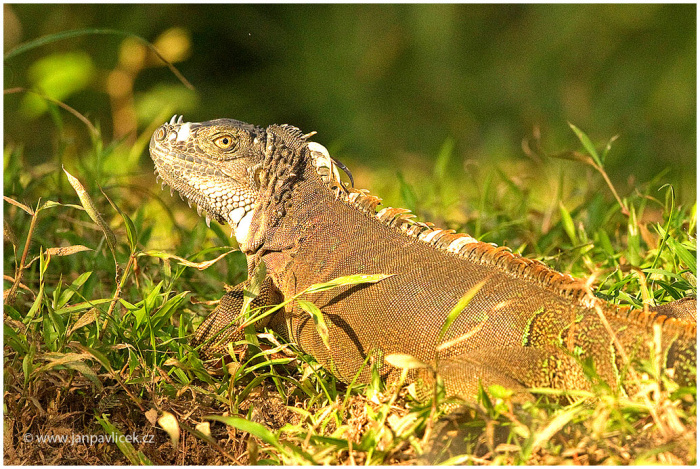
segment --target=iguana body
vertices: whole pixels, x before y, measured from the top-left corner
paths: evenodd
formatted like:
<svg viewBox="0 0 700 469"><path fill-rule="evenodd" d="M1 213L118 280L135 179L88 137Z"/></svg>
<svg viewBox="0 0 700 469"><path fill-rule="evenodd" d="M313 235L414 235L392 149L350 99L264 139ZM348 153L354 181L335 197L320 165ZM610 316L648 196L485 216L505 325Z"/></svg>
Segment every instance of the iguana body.
<svg viewBox="0 0 700 469"><path fill-rule="evenodd" d="M172 121L157 129L151 141L151 154L161 178L217 221L231 224L240 247L247 257L250 275L264 262L267 274L254 306L275 305L313 285L351 274L392 274L378 283L342 287L305 296L321 310L328 326L329 348L324 343L310 315L292 301L268 319L270 325L342 380L367 382L371 376L367 358L376 362L383 377L391 378L399 372L382 359L389 354L408 354L427 364L437 364L437 372L444 380L447 393L473 399L478 385L500 384L519 391L531 387L590 389L579 362L592 359L598 374L610 384L615 384L630 358L648 358L654 325L659 324L663 361L684 382L694 382L696 361L694 300L678 308L666 306L665 315L635 311L606 304L589 294L581 282L530 260L464 235L412 221L404 209L386 209L376 212L379 199L341 183L336 164L321 145L309 141L293 126L270 126L266 130L227 118L197 124ZM227 326L240 314L245 282L224 297L221 303L198 329L197 342L241 340L242 331ZM440 339L447 315L467 292L476 287L475 295ZM428 386L433 374L426 369L417 369L409 377ZM614 344L607 326L613 331L618 345Z"/></svg>

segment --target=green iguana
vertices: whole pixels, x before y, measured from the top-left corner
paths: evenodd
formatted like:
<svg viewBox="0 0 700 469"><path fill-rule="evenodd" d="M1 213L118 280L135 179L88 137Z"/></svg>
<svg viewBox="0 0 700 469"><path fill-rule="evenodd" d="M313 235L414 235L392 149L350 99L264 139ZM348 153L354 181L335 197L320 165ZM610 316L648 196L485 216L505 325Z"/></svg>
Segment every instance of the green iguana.
<svg viewBox="0 0 700 469"><path fill-rule="evenodd" d="M297 128L287 125L272 125L264 129L232 119L221 119L200 123L185 123L176 117L156 130L149 145L157 176L204 212L206 219L230 224L248 261L249 279L229 292L196 332L196 343L205 343L210 351L221 351L228 342L243 339L243 331L229 324L240 315L246 287L261 262L267 273L252 306L276 305L312 285L352 274L391 274L381 282L342 287L308 295L307 299L319 308L328 327L327 346L308 312L292 301L262 322L296 344L344 382L351 382L359 372L359 382L369 382L371 374L367 361L374 361L384 379L397 378L400 371L383 360L389 354L407 354L425 363L436 364L447 394L474 400L480 381L485 387L497 383L529 397L526 388L591 389L581 364L592 361L600 378L615 386L635 358L648 358L654 334L660 339L663 366L671 369L682 384L696 382L696 302L692 299L666 304L653 313L610 305L593 296L581 281L551 269L541 263L462 234L414 221L406 209L388 208L376 212L380 199L341 181L339 170L348 170ZM426 368L412 369L408 377L424 390L433 385L434 372ZM477 292L442 336L448 315L469 290Z"/></svg>

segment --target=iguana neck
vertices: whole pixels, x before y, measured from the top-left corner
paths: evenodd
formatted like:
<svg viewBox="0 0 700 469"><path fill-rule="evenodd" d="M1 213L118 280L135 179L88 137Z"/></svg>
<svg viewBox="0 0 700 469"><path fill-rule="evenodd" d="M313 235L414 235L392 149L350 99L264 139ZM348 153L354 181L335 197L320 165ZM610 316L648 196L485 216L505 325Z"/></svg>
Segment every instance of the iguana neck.
<svg viewBox="0 0 700 469"><path fill-rule="evenodd" d="M304 137L298 129L290 126L284 126L272 125L267 128L263 162L261 166L260 190L261 196L260 208L264 211L273 211L277 215L276 219L284 217L295 185L302 176L301 172L305 166L307 147Z"/></svg>
<svg viewBox="0 0 700 469"><path fill-rule="evenodd" d="M284 125L271 125L266 129L264 141L259 142L264 159L255 170L259 193L257 206L247 215L243 229L236 229L236 237L242 251L249 257L256 255L264 245L267 250L274 245L271 241L281 222L289 217L289 212L292 202L292 192L297 191L298 183L316 172L306 169L308 158L305 137L297 128Z"/></svg>

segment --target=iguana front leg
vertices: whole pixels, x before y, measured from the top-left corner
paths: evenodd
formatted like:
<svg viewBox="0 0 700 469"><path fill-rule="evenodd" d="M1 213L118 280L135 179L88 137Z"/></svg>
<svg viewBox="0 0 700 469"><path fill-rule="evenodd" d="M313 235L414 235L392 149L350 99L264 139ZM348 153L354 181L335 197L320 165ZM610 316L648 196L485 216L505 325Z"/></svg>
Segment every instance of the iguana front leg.
<svg viewBox="0 0 700 469"><path fill-rule="evenodd" d="M249 279L235 286L222 297L219 304L197 329L193 342L194 346L201 346L200 353L203 357L211 358L225 354L227 345L231 342L242 340L245 332L239 328L241 321L240 317L246 297L246 290L250 287L251 280ZM281 297L269 276L261 282L258 296L253 299L250 306L252 310L262 307L276 305L282 301ZM264 327L271 320L269 315L256 325L256 327Z"/></svg>

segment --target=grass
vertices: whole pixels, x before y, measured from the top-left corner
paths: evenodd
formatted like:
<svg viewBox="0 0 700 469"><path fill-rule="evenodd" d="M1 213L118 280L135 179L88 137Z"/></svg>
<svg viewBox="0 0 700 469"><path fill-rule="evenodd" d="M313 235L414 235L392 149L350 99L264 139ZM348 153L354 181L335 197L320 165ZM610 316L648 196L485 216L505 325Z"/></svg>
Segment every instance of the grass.
<svg viewBox="0 0 700 469"><path fill-rule="evenodd" d="M153 178L142 178L136 162L122 166L134 149L118 141L104 146L98 135L78 163L60 172L70 137L63 133L65 115L49 102L56 127L57 153L52 162L37 166L24 161L21 147L4 147L5 226L4 406L5 464L406 464L441 461L451 464L696 464L696 389L680 388L648 362L639 384L645 391L629 398L604 385L590 393L523 404L514 403L510 391L495 387L481 394L479 402L443 419L440 403L419 403L407 387L387 387L377 378L370 385L341 384L311 358L267 331L247 335L253 355L211 374L189 344L189 337L221 294L223 284L236 284L246 276L242 254L231 251L229 234L218 225L209 230L183 205L175 205L150 188ZM586 135L576 129L585 151L559 153L588 177L577 179L560 178L555 200L540 208L520 180L502 168L492 167L479 174L478 192L464 184L466 174L449 175L447 168L456 156L447 142L433 171L440 176L416 186L396 177L395 205L411 205L425 219L431 219L535 256L558 269L601 280L596 294L614 301L640 306L645 298L663 302L695 293L696 206L677 205L672 187L654 180L621 197L610 183L604 169L605 151L599 153ZM72 445L36 442L41 435L99 435L136 435L141 441ZM429 441L436 434L448 435L453 444L447 448L430 448ZM556 160L545 158L540 165L557 165ZM477 212L458 209L476 206Z"/></svg>

